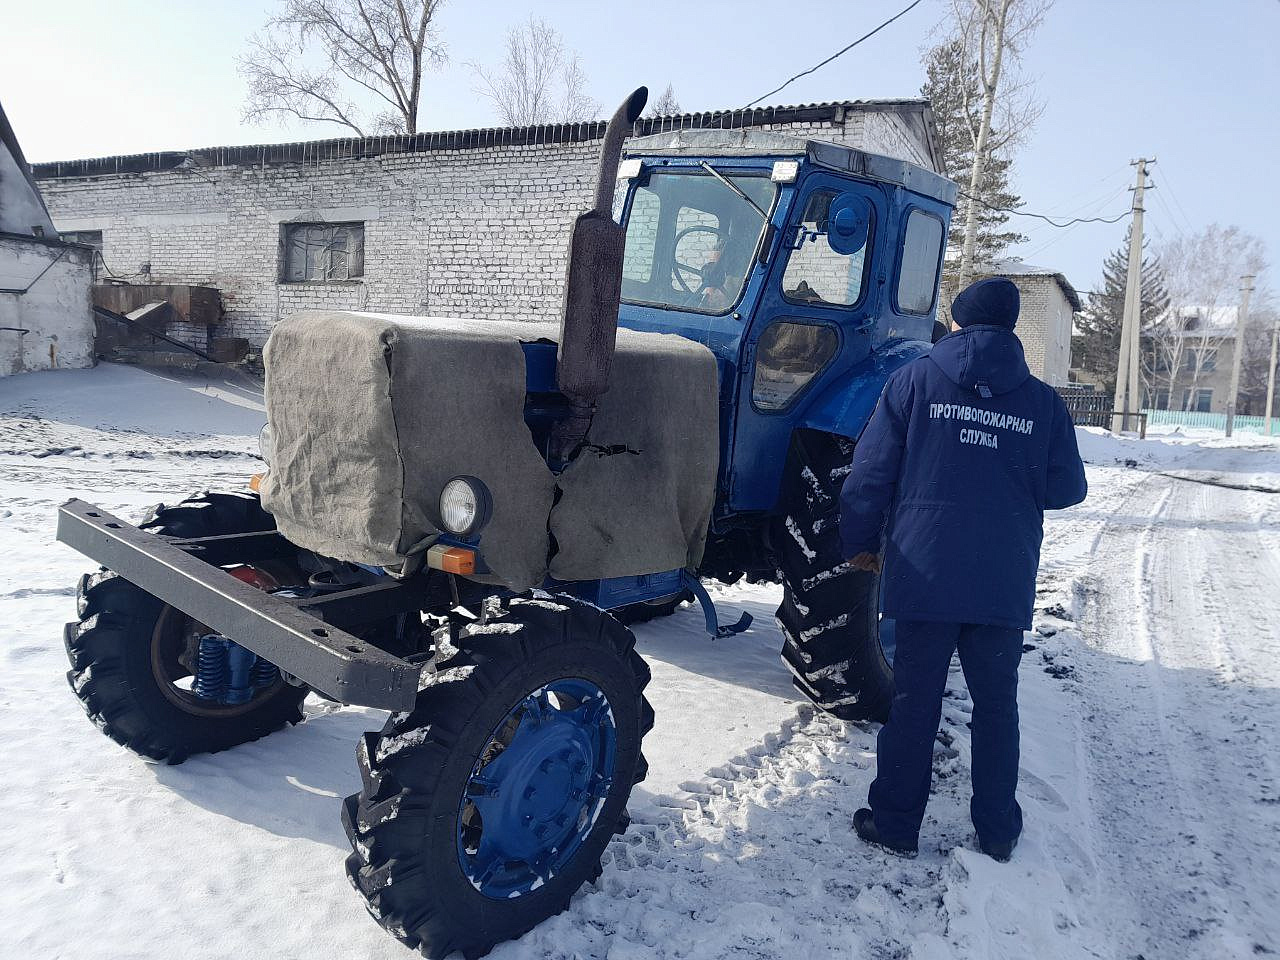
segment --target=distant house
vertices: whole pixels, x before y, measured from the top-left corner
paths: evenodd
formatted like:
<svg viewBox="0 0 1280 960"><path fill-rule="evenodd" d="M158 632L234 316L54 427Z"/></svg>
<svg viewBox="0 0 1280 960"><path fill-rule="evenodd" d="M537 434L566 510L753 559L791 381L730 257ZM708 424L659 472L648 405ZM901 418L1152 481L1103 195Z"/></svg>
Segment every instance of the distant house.
<svg viewBox="0 0 1280 960"><path fill-rule="evenodd" d="M0 105L0 377L19 372L62 367L85 367L93 364L94 330L90 297L94 253L90 248L60 240L6 115Z"/></svg>
<svg viewBox="0 0 1280 960"><path fill-rule="evenodd" d="M1230 380L1236 346L1238 306L1217 307L1189 306L1170 310L1145 338L1153 368L1147 377L1146 404L1158 410L1184 410L1198 412L1225 413L1229 402Z"/></svg>
<svg viewBox="0 0 1280 960"><path fill-rule="evenodd" d="M976 264L973 269L973 280L999 276L1008 278L1018 286L1021 299L1021 312L1015 331L1023 344L1028 366L1033 374L1050 385L1059 387L1068 385L1071 362L1071 336L1074 314L1082 309L1082 303L1077 292L1061 272L1012 260L1002 260L989 264Z"/></svg>

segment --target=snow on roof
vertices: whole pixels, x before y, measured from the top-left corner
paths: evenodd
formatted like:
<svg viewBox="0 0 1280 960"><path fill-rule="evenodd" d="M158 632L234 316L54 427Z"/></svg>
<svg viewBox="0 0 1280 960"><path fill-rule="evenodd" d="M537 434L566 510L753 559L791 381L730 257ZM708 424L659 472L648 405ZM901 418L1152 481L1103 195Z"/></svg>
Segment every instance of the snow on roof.
<svg viewBox="0 0 1280 960"><path fill-rule="evenodd" d="M1170 335L1191 338L1232 339L1236 337L1238 321L1238 305L1208 307L1203 305L1187 305L1169 309L1159 323L1167 327L1172 319L1177 318L1175 329L1169 331Z"/></svg>
<svg viewBox="0 0 1280 960"><path fill-rule="evenodd" d="M987 264L978 264L974 266L974 275L1012 277L1016 276L1037 277L1050 277L1058 283L1074 312L1079 312L1084 308L1078 293L1062 273L1051 268L1040 267L1013 259L1000 259Z"/></svg>

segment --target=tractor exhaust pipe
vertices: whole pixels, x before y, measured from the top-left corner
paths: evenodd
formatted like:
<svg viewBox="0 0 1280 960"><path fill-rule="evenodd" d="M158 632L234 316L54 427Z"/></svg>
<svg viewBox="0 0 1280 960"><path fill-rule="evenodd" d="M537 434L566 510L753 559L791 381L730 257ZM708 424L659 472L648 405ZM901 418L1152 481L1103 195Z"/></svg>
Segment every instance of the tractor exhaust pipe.
<svg viewBox="0 0 1280 960"><path fill-rule="evenodd" d="M612 211L622 141L639 117L647 101L647 88L641 86L622 103L608 122L601 149L593 208L580 214L575 221L569 243L557 362L557 386L571 406L568 415L553 428L549 458L554 466L569 462L586 438L599 398L607 391L616 340L625 236L623 228L613 220Z"/></svg>

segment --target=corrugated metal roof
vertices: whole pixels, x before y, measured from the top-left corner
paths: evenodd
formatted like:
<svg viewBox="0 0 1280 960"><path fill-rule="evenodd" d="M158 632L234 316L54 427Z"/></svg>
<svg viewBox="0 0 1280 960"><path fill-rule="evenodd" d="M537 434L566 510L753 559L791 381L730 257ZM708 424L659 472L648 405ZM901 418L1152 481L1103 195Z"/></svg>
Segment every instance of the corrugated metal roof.
<svg viewBox="0 0 1280 960"><path fill-rule="evenodd" d="M578 123L486 128L358 138L341 138L285 143L211 147L40 163L32 165L36 179L52 179L163 171L189 167L321 162L396 154L594 141L604 136L605 120ZM640 136L680 129L705 128L733 128L809 122L841 122L846 112L885 112L916 109L926 116L926 126L932 147L931 107L925 99L904 99L830 101L820 103L684 113L668 117L643 118L634 125L633 135Z"/></svg>

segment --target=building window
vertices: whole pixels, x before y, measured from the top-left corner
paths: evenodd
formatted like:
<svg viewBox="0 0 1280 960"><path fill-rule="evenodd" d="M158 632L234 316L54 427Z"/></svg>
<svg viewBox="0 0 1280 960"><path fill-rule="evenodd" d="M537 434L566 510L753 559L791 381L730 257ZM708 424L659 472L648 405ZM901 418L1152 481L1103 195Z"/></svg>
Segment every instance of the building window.
<svg viewBox="0 0 1280 960"><path fill-rule="evenodd" d="M1211 411L1213 389L1198 389L1193 392L1189 387L1184 393L1184 409L1196 412L1207 413Z"/></svg>
<svg viewBox="0 0 1280 960"><path fill-rule="evenodd" d="M101 252L103 248L103 232L99 230L85 230L81 231L60 231L60 238L64 241L89 246Z"/></svg>
<svg viewBox="0 0 1280 960"><path fill-rule="evenodd" d="M1216 369L1217 363L1217 347L1206 347L1204 348L1189 348L1186 352L1183 365L1183 372L1193 373L1199 365L1200 372L1210 372Z"/></svg>
<svg viewBox="0 0 1280 960"><path fill-rule="evenodd" d="M903 248L896 296L898 309L906 313L927 314L934 305L944 237L942 220L920 210L912 210L908 217L903 243Z"/></svg>
<svg viewBox="0 0 1280 960"><path fill-rule="evenodd" d="M282 248L280 278L281 282L338 282L358 279L363 276L364 256L364 223L286 223L281 226Z"/></svg>

